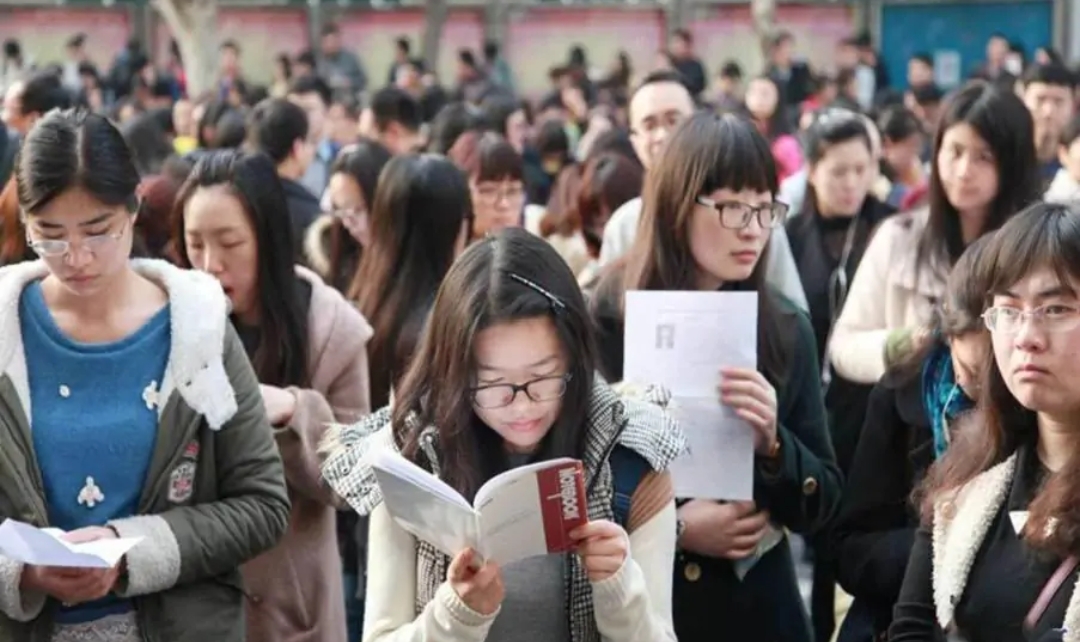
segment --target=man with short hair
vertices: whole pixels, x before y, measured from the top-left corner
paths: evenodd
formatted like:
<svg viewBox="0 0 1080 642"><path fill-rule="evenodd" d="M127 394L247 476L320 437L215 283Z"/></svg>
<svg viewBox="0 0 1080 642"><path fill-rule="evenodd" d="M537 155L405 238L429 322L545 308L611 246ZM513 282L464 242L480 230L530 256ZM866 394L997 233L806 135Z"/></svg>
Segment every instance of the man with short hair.
<svg viewBox="0 0 1080 642"><path fill-rule="evenodd" d="M399 87L391 86L381 90L373 96L370 107L372 124L376 138L394 155L405 154L415 151L421 146L420 130L423 120L421 105L413 96Z"/></svg>
<svg viewBox="0 0 1080 642"><path fill-rule="evenodd" d="M648 75L630 98L629 115L631 130L631 141L637 155L648 173L653 167L661 151L678 125L694 113L694 102L677 71L661 71ZM769 283L801 309L808 310L808 306L784 227L780 226L772 229L768 255L767 276ZM640 197L627 202L614 212L605 227L599 261L601 265L612 263L625 253L633 244L642 210L642 201Z"/></svg>
<svg viewBox="0 0 1080 642"><path fill-rule="evenodd" d="M769 48L769 62L765 73L774 81L780 90L781 102L793 111L813 94L813 76L808 64L804 61L796 60L794 56L794 50L795 42L794 37L790 32L780 31L773 38Z"/></svg>
<svg viewBox="0 0 1080 642"><path fill-rule="evenodd" d="M907 83L910 90L929 85L934 84L934 64L933 59L930 54L923 52L917 52L908 59L907 70Z"/></svg>
<svg viewBox="0 0 1080 642"><path fill-rule="evenodd" d="M1059 147L1062 133L1071 120L1075 112L1074 91L1076 84L1076 76L1068 69L1057 62L1043 65L1032 65L1022 76L1023 93L1022 99L1033 117L1036 149L1043 176L1047 181L1052 180L1061 166L1058 157Z"/></svg>
<svg viewBox="0 0 1080 642"><path fill-rule="evenodd" d="M680 73L687 88L693 98L697 100L706 89L707 81L706 70L694 53L693 38L688 29L678 29L674 33L669 44L669 52L676 71Z"/></svg>
<svg viewBox="0 0 1080 642"><path fill-rule="evenodd" d="M366 72L357 54L344 48L339 27L333 23L328 23L322 28L318 64L318 74L326 79L330 86L335 90L356 94L363 92L367 85L367 79Z"/></svg>
<svg viewBox="0 0 1080 642"><path fill-rule="evenodd" d="M331 140L327 132L326 121L332 98L332 90L319 76L305 75L295 78L289 89L288 100L302 108L307 117L309 138L315 153L300 181L313 195L321 196L329 181L330 169L339 147Z"/></svg>
<svg viewBox="0 0 1080 642"><path fill-rule="evenodd" d="M218 67L219 77L219 96L223 98L227 97L230 91L234 86L243 85L243 76L241 62L241 46L235 41L230 39L223 42L219 48L219 63Z"/></svg>
<svg viewBox="0 0 1080 642"><path fill-rule="evenodd" d="M77 33L68 40L65 47L68 59L64 63L62 80L65 86L73 95L77 95L82 89L82 75L79 68L84 65L94 66L88 57L85 47L87 36L83 33Z"/></svg>
<svg viewBox="0 0 1080 642"><path fill-rule="evenodd" d="M9 86L3 98L3 105L0 118L4 126L0 128L0 190L9 179L21 141L39 119L54 109L65 109L71 106L71 95L62 85L59 75L55 73L38 72L23 80L18 80Z"/></svg>
<svg viewBox="0 0 1080 642"><path fill-rule="evenodd" d="M406 36L400 36L395 39L394 58L389 69L387 84L390 85L395 84L401 67L407 64L411 61L411 42Z"/></svg>
<svg viewBox="0 0 1080 642"><path fill-rule="evenodd" d="M314 146L310 141L307 115L301 107L287 100L270 98L263 101L256 106L251 115L249 129L251 143L259 151L270 157L276 165L278 175L283 185L292 227L295 256L298 263L304 263L303 241L308 227L321 213L319 199L301 184L300 180L311 163L315 152Z"/></svg>

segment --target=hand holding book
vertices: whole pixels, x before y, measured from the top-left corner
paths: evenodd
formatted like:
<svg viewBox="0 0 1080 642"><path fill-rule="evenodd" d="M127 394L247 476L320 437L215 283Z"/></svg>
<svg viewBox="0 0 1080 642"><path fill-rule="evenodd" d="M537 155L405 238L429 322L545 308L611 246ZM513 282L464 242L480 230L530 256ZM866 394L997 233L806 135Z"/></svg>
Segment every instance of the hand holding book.
<svg viewBox="0 0 1080 642"><path fill-rule="evenodd" d="M590 581L595 583L609 578L621 568L629 554L629 546L628 537L624 529L617 524L606 520L589 522L571 532L570 536L575 541L577 554L581 557Z"/></svg>
<svg viewBox="0 0 1080 642"><path fill-rule="evenodd" d="M582 462L571 459L549 460L515 468L494 477L481 487L470 502L444 482L393 451L377 453L372 464L387 510L401 527L452 557L469 548L474 550L478 560L495 562L504 565L533 556L572 551L577 543L570 533L588 522ZM587 530L587 538L597 537L596 533Z"/></svg>
<svg viewBox="0 0 1080 642"><path fill-rule="evenodd" d="M457 595L469 608L483 616L490 616L499 608L505 596L505 592L500 569L496 563L488 561L481 564L474 550L467 548L454 557L448 569L447 580Z"/></svg>

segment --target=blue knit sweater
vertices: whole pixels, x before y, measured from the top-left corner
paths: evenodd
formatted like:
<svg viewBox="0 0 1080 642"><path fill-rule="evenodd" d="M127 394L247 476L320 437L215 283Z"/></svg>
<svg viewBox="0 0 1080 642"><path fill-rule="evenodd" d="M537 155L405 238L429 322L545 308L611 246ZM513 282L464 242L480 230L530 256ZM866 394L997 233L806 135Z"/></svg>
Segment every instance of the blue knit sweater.
<svg viewBox="0 0 1080 642"><path fill-rule="evenodd" d="M29 380L33 443L37 462L42 475L50 525L68 531L88 526L100 526L111 520L135 515L155 445L158 423L155 393L161 385L171 346L171 328L168 305L132 334L116 342L88 344L73 341L57 327L44 301L40 282L34 282L25 289L20 299L20 320ZM109 596L102 601L59 610L57 621L63 623L87 622L132 608L130 602Z"/></svg>

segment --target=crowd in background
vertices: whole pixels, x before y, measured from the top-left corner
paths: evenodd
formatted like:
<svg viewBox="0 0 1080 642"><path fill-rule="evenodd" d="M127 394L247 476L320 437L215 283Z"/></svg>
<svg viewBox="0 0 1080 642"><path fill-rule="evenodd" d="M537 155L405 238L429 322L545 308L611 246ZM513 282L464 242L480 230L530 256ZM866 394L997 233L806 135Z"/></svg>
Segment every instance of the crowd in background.
<svg viewBox="0 0 1080 642"><path fill-rule="evenodd" d="M687 31L677 31L649 70L632 70L626 54L597 71L580 46L550 72L550 88L537 99L521 96L496 43L459 52L453 83L434 77L402 37L386 75L367 69L333 24L324 27L317 50L277 56L270 85L248 82L239 43L222 43L216 87L203 95L189 95L178 49L157 63L133 40L104 73L86 58L84 35L71 37L63 66L37 67L9 40L0 69L4 125L0 136L0 264L13 265L75 252L30 220L59 201L32 177L74 152L84 161L111 146L108 127L120 130L132 167L98 166L133 184L108 205L129 208L134 255L214 275L229 299L231 325L258 381L248 381L248 401L261 399L276 433L288 492L263 478L235 488L260 496L262 513L237 516L189 570L191 524L171 524L181 577L239 582L229 568L242 568L248 640L394 640L596 640L596 631L573 600L574 582L602 581L573 564L507 574L502 620L476 598L465 617L424 609L441 598L422 573L453 577L461 568L397 540L356 483L340 457L321 474L318 447L330 423L387 422L391 391L405 409L418 409L434 386L415 361L439 365L460 321L452 303L486 300L467 285L482 274L511 272L544 305L569 307L590 330L585 360L567 366L559 395L571 395L574 367L621 381L625 291L738 289L760 292L758 375L752 382L757 425L754 502L722 504L693 500L622 523L634 548L662 550L649 528L670 517L675 548L668 592L654 590L653 559L638 558L649 585L626 579L627 604L605 604L599 591L584 602L606 638L716 640L717 628L739 641L869 641L930 642L946 631L970 642L1067 639L1075 612L1064 589L1041 600L1053 578L1080 549L1076 518L1065 497L1074 474L1048 483L1075 447L1047 436L1058 414L1080 407L1080 383L1065 364L1080 313L1074 287L1080 211L1043 204L1080 201L1080 98L1077 73L1045 46L1026 60L1020 47L994 35L972 80L949 92L936 85L929 55L911 56L906 80L890 79L869 38L859 35L836 43L836 70L814 70L799 58L791 34L776 34L765 67L751 74L729 61L709 72ZM72 627L128 613L122 598L59 608L55 621ZM809 610L800 594L788 533L804 537L815 572ZM976 479L997 494L970 511L941 512L948 493ZM1049 401L1010 379L1013 367L1060 380ZM40 325L51 310L47 291L12 303ZM386 557L418 563L416 591L405 592ZM987 423L982 438L952 443L953 426L968 418ZM248 467L271 448L260 441L225 453ZM183 595L184 614L210 617L210 602ZM51 358L47 339L31 353L32 332L21 328L28 360ZM666 427L649 423L648 451L665 451ZM669 602L642 620L619 620L658 597ZM169 612L162 606L138 626L169 628ZM158 345L146 377L159 377L168 343ZM63 122L52 111L71 107L96 115ZM607 393L585 391L573 402L580 411ZM260 544L225 541L259 530ZM1018 510L1043 533L1008 520ZM518 346L552 337L515 334ZM131 620L120 620L112 635L130 635ZM1051 267L1062 282L1041 292ZM418 440L411 454L436 464ZM543 609L521 597L537 587ZM83 239L124 237L127 227ZM61 478L55 454L40 461ZM334 500L321 475L353 506ZM177 597L168 582L147 587ZM922 506L909 498L925 482ZM1028 548L1049 554L1029 564Z"/></svg>

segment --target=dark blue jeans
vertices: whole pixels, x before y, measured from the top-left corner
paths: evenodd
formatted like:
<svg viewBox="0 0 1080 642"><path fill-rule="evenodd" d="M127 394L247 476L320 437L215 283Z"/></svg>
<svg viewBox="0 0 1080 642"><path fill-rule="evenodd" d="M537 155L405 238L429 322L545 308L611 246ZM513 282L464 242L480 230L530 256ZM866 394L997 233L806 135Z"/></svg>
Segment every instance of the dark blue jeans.
<svg viewBox="0 0 1080 642"><path fill-rule="evenodd" d="M345 573L343 579L347 627L348 633L348 642L361 642L364 612L364 602L359 593L362 585L358 575Z"/></svg>

